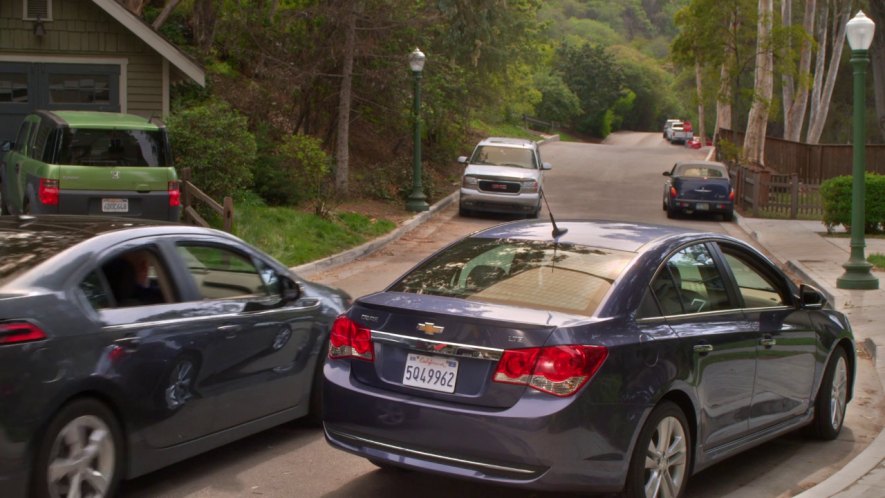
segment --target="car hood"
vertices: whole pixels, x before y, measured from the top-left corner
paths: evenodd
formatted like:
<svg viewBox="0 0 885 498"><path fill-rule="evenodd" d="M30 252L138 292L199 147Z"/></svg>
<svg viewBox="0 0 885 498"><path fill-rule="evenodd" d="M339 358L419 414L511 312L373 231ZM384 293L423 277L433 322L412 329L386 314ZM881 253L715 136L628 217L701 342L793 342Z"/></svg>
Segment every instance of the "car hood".
<svg viewBox="0 0 885 498"><path fill-rule="evenodd" d="M479 165L469 164L465 170L464 174L479 177L501 179L527 180L532 179L540 182L541 176L541 170L523 168L502 166Z"/></svg>

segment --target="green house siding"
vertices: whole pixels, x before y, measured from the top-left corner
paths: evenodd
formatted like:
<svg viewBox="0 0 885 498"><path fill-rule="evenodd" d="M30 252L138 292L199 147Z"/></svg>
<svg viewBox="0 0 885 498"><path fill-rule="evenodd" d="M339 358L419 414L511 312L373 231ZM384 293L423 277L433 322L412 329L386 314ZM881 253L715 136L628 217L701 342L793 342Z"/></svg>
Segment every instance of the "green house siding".
<svg viewBox="0 0 885 498"><path fill-rule="evenodd" d="M77 58L78 63L89 58L127 60L126 65L120 69L125 72L125 87L120 90L128 112L148 116L161 116L163 111L163 57L152 48L90 0L53 0L52 21L44 21L45 34L42 38L34 35L34 21L23 21L23 2L19 0L3 0L0 4L0 56L25 56L32 55L51 59L55 62L65 62L65 58Z"/></svg>

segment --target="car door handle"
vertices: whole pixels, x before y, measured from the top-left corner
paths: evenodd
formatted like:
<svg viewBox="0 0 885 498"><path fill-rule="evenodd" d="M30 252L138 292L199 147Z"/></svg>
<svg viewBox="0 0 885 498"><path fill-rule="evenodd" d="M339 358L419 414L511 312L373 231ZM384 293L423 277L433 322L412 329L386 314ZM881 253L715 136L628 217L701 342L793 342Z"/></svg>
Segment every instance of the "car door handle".
<svg viewBox="0 0 885 498"><path fill-rule="evenodd" d="M707 344L698 344L693 346L693 351L700 354L706 354L712 352L714 349L713 345Z"/></svg>
<svg viewBox="0 0 885 498"><path fill-rule="evenodd" d="M766 348L770 348L776 345L776 339L769 337L765 337L760 340L760 344Z"/></svg>
<svg viewBox="0 0 885 498"><path fill-rule="evenodd" d="M223 325L218 327L219 331L225 334L225 338L230 339L235 338L237 334L242 328L240 325L232 324L227 325Z"/></svg>

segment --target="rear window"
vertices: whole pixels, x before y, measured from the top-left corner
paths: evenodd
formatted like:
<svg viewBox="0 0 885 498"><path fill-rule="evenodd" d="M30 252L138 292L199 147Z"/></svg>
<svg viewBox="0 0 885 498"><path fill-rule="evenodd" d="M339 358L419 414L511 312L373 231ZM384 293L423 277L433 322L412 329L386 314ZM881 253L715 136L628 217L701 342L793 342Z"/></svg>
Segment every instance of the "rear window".
<svg viewBox="0 0 885 498"><path fill-rule="evenodd" d="M68 128L63 134L61 147L56 164L96 166L170 166L171 162L167 155L165 133L160 130L128 130L84 129Z"/></svg>
<svg viewBox="0 0 885 498"><path fill-rule="evenodd" d="M5 283L22 274L62 251L89 237L81 233L61 233L21 231L11 230L13 231L0 231L0 285Z"/></svg>
<svg viewBox="0 0 885 498"><path fill-rule="evenodd" d="M593 314L615 279L633 258L633 253L551 242L502 239L465 239L428 260L393 285L389 291L455 297L468 300L589 315Z"/></svg>
<svg viewBox="0 0 885 498"><path fill-rule="evenodd" d="M677 176L687 177L710 178L725 178L726 174L723 170L715 168L696 166L683 166L677 169Z"/></svg>

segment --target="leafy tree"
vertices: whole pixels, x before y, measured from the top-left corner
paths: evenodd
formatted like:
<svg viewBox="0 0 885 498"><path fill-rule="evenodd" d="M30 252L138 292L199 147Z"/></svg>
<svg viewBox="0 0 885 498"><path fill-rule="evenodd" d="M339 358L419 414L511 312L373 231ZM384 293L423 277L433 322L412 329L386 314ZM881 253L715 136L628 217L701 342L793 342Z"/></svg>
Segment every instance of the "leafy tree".
<svg viewBox="0 0 885 498"><path fill-rule="evenodd" d="M542 100L536 107L536 115L543 120L561 123L568 123L581 113L580 101L558 74L541 73L535 76L535 84L542 95Z"/></svg>
<svg viewBox="0 0 885 498"><path fill-rule="evenodd" d="M603 138L606 134L606 114L621 96L624 83L622 68L616 63L612 54L602 47L586 44L579 48L564 46L559 50L556 67L563 76L563 80L579 99L583 113L573 122L578 130L582 132L594 133Z"/></svg>

